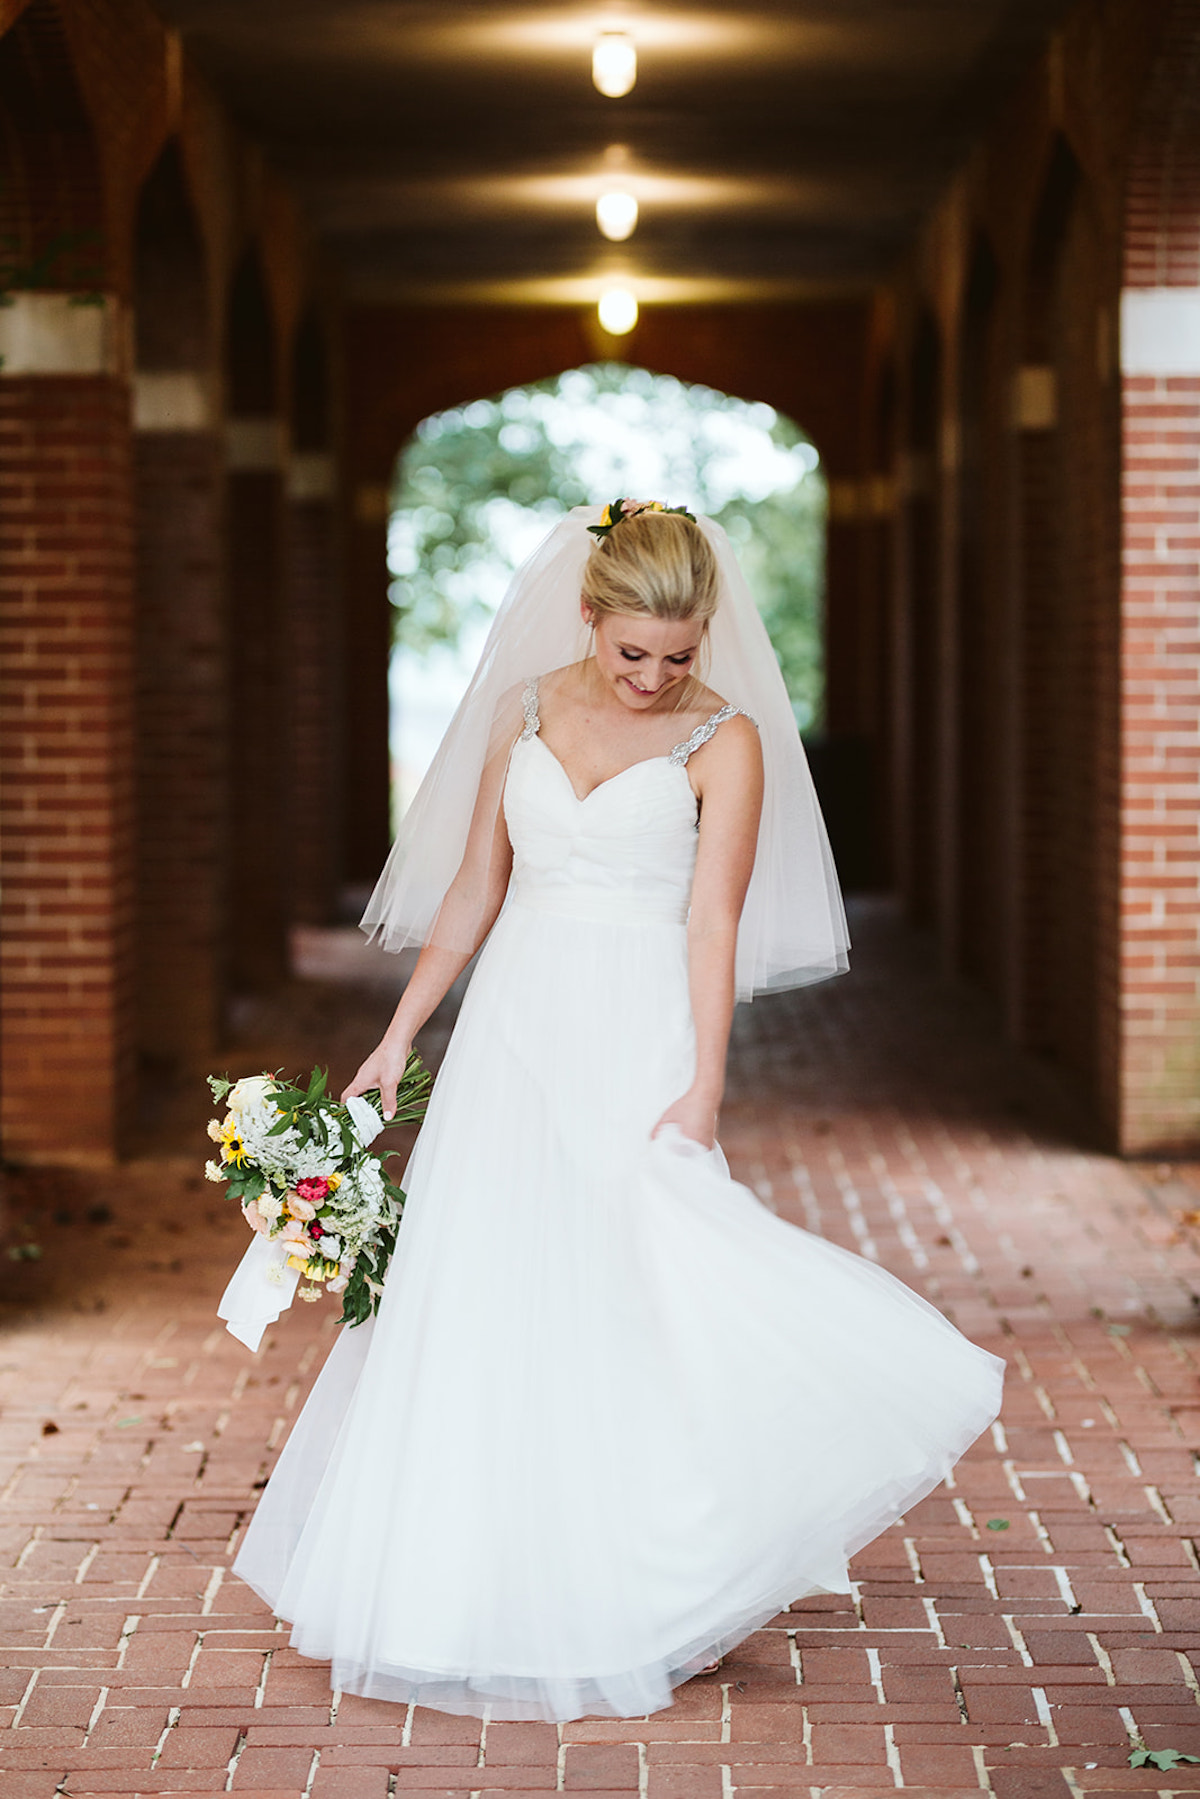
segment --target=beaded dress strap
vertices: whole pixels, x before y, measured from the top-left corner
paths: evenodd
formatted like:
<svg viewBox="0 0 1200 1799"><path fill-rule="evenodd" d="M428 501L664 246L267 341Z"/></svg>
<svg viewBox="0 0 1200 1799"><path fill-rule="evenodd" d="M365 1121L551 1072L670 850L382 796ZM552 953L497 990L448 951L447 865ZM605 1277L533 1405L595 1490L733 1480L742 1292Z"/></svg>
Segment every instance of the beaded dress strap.
<svg viewBox="0 0 1200 1799"><path fill-rule="evenodd" d="M538 734L540 727L539 702L538 696L539 678L535 676L526 682L523 692L522 705L524 724L519 740L526 743Z"/></svg>
<svg viewBox="0 0 1200 1799"><path fill-rule="evenodd" d="M690 737L673 748L667 759L672 766L685 766L690 756L711 740L720 725L731 717L739 715L747 717L757 730L757 721L741 707L731 704L727 704L696 727Z"/></svg>

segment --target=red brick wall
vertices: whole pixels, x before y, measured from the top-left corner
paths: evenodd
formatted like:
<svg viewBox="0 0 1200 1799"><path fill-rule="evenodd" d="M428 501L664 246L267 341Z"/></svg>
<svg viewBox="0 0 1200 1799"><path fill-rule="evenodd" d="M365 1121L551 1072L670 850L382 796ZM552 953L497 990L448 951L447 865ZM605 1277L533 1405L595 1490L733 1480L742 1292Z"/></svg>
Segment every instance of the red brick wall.
<svg viewBox="0 0 1200 1799"><path fill-rule="evenodd" d="M1122 997L1123 1049L1121 1076L1122 1138L1129 1150L1192 1145L1200 1133L1200 944L1200 751L1196 731L1200 690L1200 377L1143 376L1125 379L1123 690Z"/></svg>
<svg viewBox="0 0 1200 1799"><path fill-rule="evenodd" d="M271 471L230 471L226 489L227 680L230 723L228 761L227 838L230 933L229 958L231 987L236 994L264 991L287 974L287 918L289 717L286 707L290 658L281 583L283 501L280 474Z"/></svg>
<svg viewBox="0 0 1200 1799"><path fill-rule="evenodd" d="M0 382L0 889L0 1096L6 1152L15 1158L104 1159L124 1141L134 1098L134 899L132 755L133 607L129 403L126 384L109 378L11 377Z"/></svg>
<svg viewBox="0 0 1200 1799"><path fill-rule="evenodd" d="M289 916L294 923L326 924L336 918L342 867L343 718L344 694L335 506L330 499L291 500L286 508L284 553L287 576L290 748L290 841Z"/></svg>
<svg viewBox="0 0 1200 1799"><path fill-rule="evenodd" d="M223 861L228 846L221 775L231 753L221 717L226 551L216 459L220 417L182 439L157 431L131 463L128 388L123 381L0 373L2 511L4 896L1 914L3 1149L9 1157L112 1156L128 1145L137 1096L135 1045L156 1061L186 1062L214 1038L232 950ZM154 285L143 252L194 210L193 342L151 355L138 332L141 368L187 370L215 397L232 268L257 242L281 338L300 311L313 260L290 195L238 133L147 0L0 0L0 225L29 258L60 231L95 232L40 285L93 288L146 303ZM172 133L179 139L174 178L187 195L144 213L145 184ZM287 714L250 706L249 731L267 726L282 786L289 756ZM236 558L247 592L264 546L251 522L248 548ZM271 976L283 967L282 899L269 934ZM124 369L123 315L103 366ZM249 661L279 649L256 624ZM269 856L263 831L248 830L248 841ZM166 324L179 326L178 307L168 302Z"/></svg>
<svg viewBox="0 0 1200 1799"><path fill-rule="evenodd" d="M225 767L227 731L221 500L221 445L213 432L153 432L137 436L135 463L137 507L137 921L138 1044L141 1052L159 1071L183 1065L217 1045L224 988L227 821Z"/></svg>
<svg viewBox="0 0 1200 1799"><path fill-rule="evenodd" d="M1008 1033L1050 1061L1093 1111L1097 1132L1113 1144L1129 1142L1121 1097L1120 928L1120 397L1116 351L1126 175L1167 0L1079 5L994 121L932 215L893 292L891 354L902 371L920 363L919 338L933 327L943 353L933 426L915 423L924 399L915 374L901 382L896 540L893 602L895 767L889 779L899 880L913 918L936 931L943 964L988 992ZM971 321L982 244L993 266L987 318ZM1051 394L1051 417L1029 413L1027 375ZM1183 160L1174 146L1170 184L1174 197Z"/></svg>
<svg viewBox="0 0 1200 1799"><path fill-rule="evenodd" d="M1121 956L1122 1055L1119 1079L1122 1142L1133 1150L1192 1148L1200 1134L1200 748L1195 735L1200 703L1200 367L1187 371L1127 372L1124 382L1124 556L1121 901L1123 932ZM1176 0L1169 13L1129 173L1125 255L1126 289L1198 289L1200 281L1200 3Z"/></svg>

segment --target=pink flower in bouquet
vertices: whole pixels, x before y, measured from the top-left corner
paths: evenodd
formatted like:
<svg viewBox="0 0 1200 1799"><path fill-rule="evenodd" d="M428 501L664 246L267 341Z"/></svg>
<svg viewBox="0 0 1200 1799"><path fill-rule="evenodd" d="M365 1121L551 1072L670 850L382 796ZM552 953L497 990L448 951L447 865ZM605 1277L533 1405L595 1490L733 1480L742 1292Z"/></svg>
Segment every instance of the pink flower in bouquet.
<svg viewBox="0 0 1200 1799"><path fill-rule="evenodd" d="M309 1222L316 1217L316 1207L309 1199L299 1194L298 1190L291 1190L287 1197L288 1207L293 1219Z"/></svg>
<svg viewBox="0 0 1200 1799"><path fill-rule="evenodd" d="M326 1198L330 1190L330 1182L324 1177L306 1177L296 1183L295 1191L300 1198L315 1207L320 1205Z"/></svg>
<svg viewBox="0 0 1200 1799"><path fill-rule="evenodd" d="M307 1250L311 1247L312 1241L306 1225L296 1220L289 1220L280 1233L278 1240L287 1245L295 1244Z"/></svg>
<svg viewBox="0 0 1200 1799"><path fill-rule="evenodd" d="M269 1222L261 1215L256 1200L250 1200L243 1203L243 1213L248 1223L255 1232L262 1235L269 1235Z"/></svg>

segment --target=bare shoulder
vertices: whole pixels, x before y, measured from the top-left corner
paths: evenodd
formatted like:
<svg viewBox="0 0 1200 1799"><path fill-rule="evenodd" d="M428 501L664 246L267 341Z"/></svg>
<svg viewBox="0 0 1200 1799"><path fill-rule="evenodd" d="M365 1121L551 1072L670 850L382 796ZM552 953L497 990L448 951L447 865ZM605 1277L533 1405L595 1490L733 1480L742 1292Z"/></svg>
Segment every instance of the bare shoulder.
<svg viewBox="0 0 1200 1799"><path fill-rule="evenodd" d="M689 759L689 769L698 790L727 786L743 791L761 785L763 766L762 752L757 726L745 713L737 712L721 721L711 736ZM723 701L713 711L718 714L723 708Z"/></svg>
<svg viewBox="0 0 1200 1799"><path fill-rule="evenodd" d="M740 711L732 714L721 722L706 748L712 748L718 745L724 745L741 760L748 755L753 759L762 762L760 736L756 723L745 713Z"/></svg>
<svg viewBox="0 0 1200 1799"><path fill-rule="evenodd" d="M584 659L547 671L541 678L543 683L555 687L577 683L582 679L586 671L588 659Z"/></svg>
<svg viewBox="0 0 1200 1799"><path fill-rule="evenodd" d="M739 743L745 746L758 745L759 735L755 722L744 712L738 709L722 720L709 742L709 747L719 741ZM694 715L697 727L714 719L727 710L731 704L724 696L708 687L702 687L689 710Z"/></svg>

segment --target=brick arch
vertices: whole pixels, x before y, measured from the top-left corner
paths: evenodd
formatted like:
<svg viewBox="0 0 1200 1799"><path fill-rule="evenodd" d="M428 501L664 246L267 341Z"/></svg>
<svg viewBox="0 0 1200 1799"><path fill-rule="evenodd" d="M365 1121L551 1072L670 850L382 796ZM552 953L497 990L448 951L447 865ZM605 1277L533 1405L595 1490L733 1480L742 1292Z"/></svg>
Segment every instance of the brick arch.
<svg viewBox="0 0 1200 1799"><path fill-rule="evenodd" d="M863 692L863 720L873 727L874 842L873 884L884 889L896 886L900 863L895 828L900 791L897 729L902 710L898 703L899 647L903 640L902 622L896 603L896 584L892 578L895 541L896 478L900 395L900 377L895 352L889 349L875 365L868 411L868 452L871 476L872 517L863 537L863 595L873 623L872 655L863 662L869 684Z"/></svg>
<svg viewBox="0 0 1200 1799"><path fill-rule="evenodd" d="M1028 230L1022 322L1022 354L1026 364L1039 364L1051 358L1054 346L1054 317L1063 251L1072 223L1074 211L1081 200L1084 180L1081 167L1065 137L1057 132L1051 141Z"/></svg>
<svg viewBox="0 0 1200 1799"><path fill-rule="evenodd" d="M139 370L158 372L207 371L212 353L205 247L177 139L168 140L140 190L135 218L134 249L135 360Z"/></svg>
<svg viewBox="0 0 1200 1799"><path fill-rule="evenodd" d="M565 308L379 307L356 308L347 318L340 359L346 377L345 445L350 504L347 534L345 876L352 885L372 883L388 847L387 709L386 670L390 624L385 553L387 490L396 453L424 416L612 355L615 345L597 333L591 311ZM802 425L817 446L830 479L858 488L863 472L863 388L870 315L869 301L854 299L791 305L647 306L634 333L618 345L621 354L642 367L770 404ZM853 510L842 521L831 516L826 561L827 696L846 689L834 642L857 642L863 610L859 515Z"/></svg>
<svg viewBox="0 0 1200 1799"><path fill-rule="evenodd" d="M910 915L918 924L932 923L936 913L936 875L939 822L935 797L939 781L938 695L941 689L942 646L939 623L941 520L939 455L945 354L938 322L930 307L922 306L914 321L904 366L907 427L900 468L901 505L900 532L902 625L897 657L898 693L901 697L899 777L902 793L900 883Z"/></svg>
<svg viewBox="0 0 1200 1799"><path fill-rule="evenodd" d="M291 439L294 449L307 453L329 451L332 440L330 345L326 323L315 306L309 306L302 314L293 337L289 388Z"/></svg>
<svg viewBox="0 0 1200 1799"><path fill-rule="evenodd" d="M53 0L33 0L0 40L0 256L6 266L7 284L20 289L94 289L108 285L99 146L85 108L60 13Z"/></svg>
<svg viewBox="0 0 1200 1799"><path fill-rule="evenodd" d="M253 244L244 251L234 271L228 294L226 332L226 371L229 411L234 418L274 418L279 398L276 327L258 248Z"/></svg>
<svg viewBox="0 0 1200 1799"><path fill-rule="evenodd" d="M256 244L249 244L235 269L228 293L225 337L226 419L226 591L232 647L227 681L230 716L227 816L241 820L237 867L228 871L230 984L235 994L268 990L286 974L287 758L280 750L285 741L289 649L285 632L284 469L285 444L280 389L279 336Z"/></svg>
<svg viewBox="0 0 1200 1799"><path fill-rule="evenodd" d="M350 316L344 342L350 409L348 442L358 478L386 482L396 451L422 418L469 400L540 380L613 354L614 344L597 336L590 314L566 308L398 308L361 309ZM768 403L804 425L833 478L860 474L861 391L868 320L866 303L851 301L799 306L647 307L634 334L620 343L620 355L650 370Z"/></svg>
<svg viewBox="0 0 1200 1799"><path fill-rule="evenodd" d="M342 683L343 595L339 565L334 472L335 421L332 390L333 368L328 317L320 305L311 302L300 316L291 341L288 386L290 443L284 528L285 534L290 782L291 791L289 905L291 921L303 924L327 923L336 918L342 857L339 801L343 762Z"/></svg>
<svg viewBox="0 0 1200 1799"><path fill-rule="evenodd" d="M214 418L213 350L207 257L178 144L168 140L137 194L133 241L134 391L133 487L137 521L135 576L135 756L138 1051L145 1078L152 1081L216 1047L222 949L223 649L220 446Z"/></svg>
<svg viewBox="0 0 1200 1799"><path fill-rule="evenodd" d="M1016 919L1018 947L1014 961L1013 1018L1020 1041L1080 1075L1091 1091L1103 1091L1112 1038L1106 979L1106 911L1111 901L1111 743L1117 729L1115 674L1116 597L1112 577L1115 472L1104 452L1109 425L1105 387L1096 378L1103 321L1112 317L1111 278L1086 176L1065 137L1052 139L1026 237L1020 340L1022 355L1012 399L1017 465L1022 717L1019 721Z"/></svg>
<svg viewBox="0 0 1200 1799"><path fill-rule="evenodd" d="M964 971L994 991L1002 931L998 907L1002 890L1001 778L1002 651L997 630L999 609L994 602L1000 561L995 510L987 503L1006 452L996 369L996 314L1001 282L999 262L989 237L979 230L971 247L958 329L958 422L954 602L949 655L953 663L954 719L948 723L955 743L952 765L957 774L957 790L950 798L954 816L954 902L950 914L958 920L957 962Z"/></svg>

